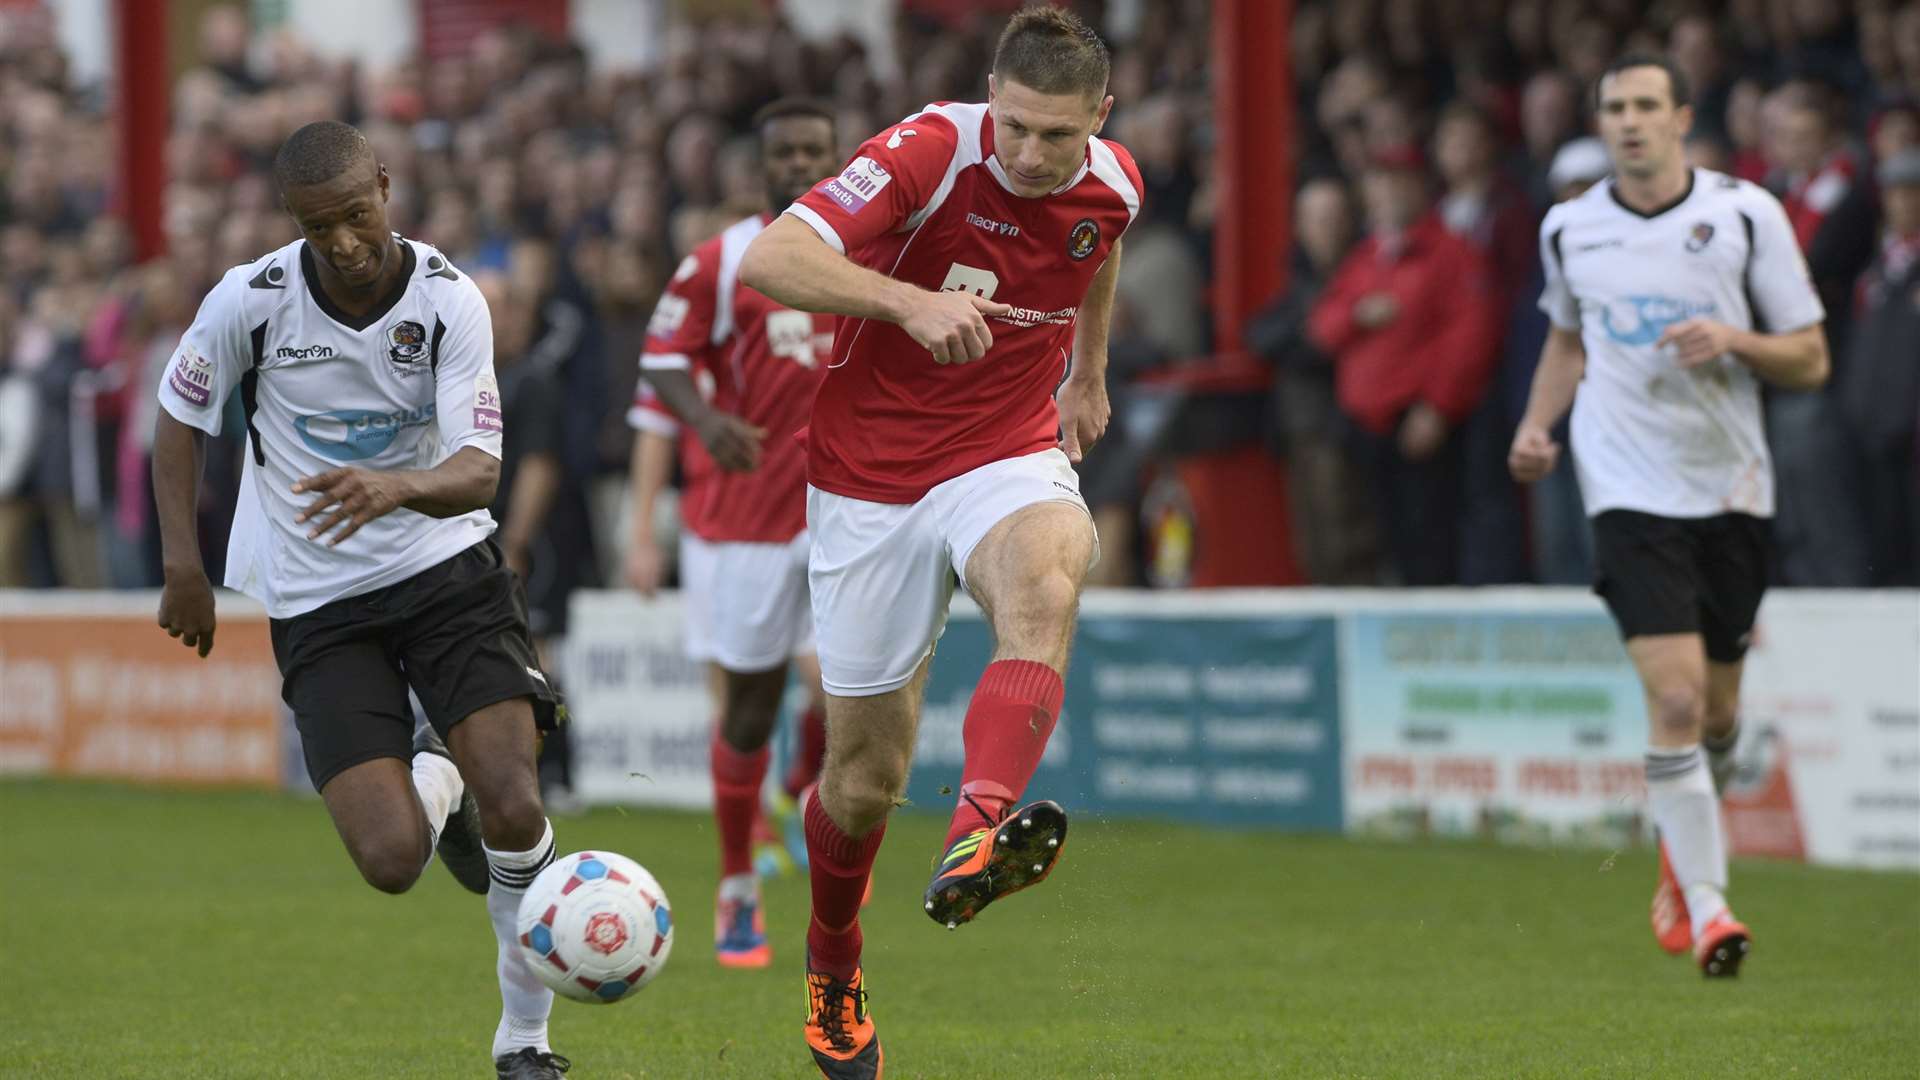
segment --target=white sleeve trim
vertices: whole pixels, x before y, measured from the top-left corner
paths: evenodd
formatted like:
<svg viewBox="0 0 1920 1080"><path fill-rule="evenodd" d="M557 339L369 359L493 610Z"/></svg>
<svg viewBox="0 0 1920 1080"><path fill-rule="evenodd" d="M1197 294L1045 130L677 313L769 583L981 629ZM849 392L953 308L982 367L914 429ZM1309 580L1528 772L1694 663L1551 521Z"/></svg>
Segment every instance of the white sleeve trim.
<svg viewBox="0 0 1920 1080"><path fill-rule="evenodd" d="M665 371L670 370L690 370L692 366L691 357L680 353L649 353L641 354L639 362L641 370Z"/></svg>
<svg viewBox="0 0 1920 1080"><path fill-rule="evenodd" d="M446 453L449 458L461 450L469 447L479 449L497 460L503 460L502 438L499 433L484 429L478 429L464 435L458 440L446 447Z"/></svg>
<svg viewBox="0 0 1920 1080"><path fill-rule="evenodd" d="M810 227L832 248L840 255L845 256L846 252L844 243L839 235L829 223L816 211L799 203L795 203L786 208L784 213L795 217Z"/></svg>
<svg viewBox="0 0 1920 1080"><path fill-rule="evenodd" d="M212 410L201 415L194 415L198 410L191 409L172 392L164 392L158 395L159 404L178 422L217 438L221 433L224 417L224 408ZM174 361L169 360L169 370Z"/></svg>
<svg viewBox="0 0 1920 1080"><path fill-rule="evenodd" d="M637 431L655 434L671 438L679 434L679 424L672 418L656 410L634 405L628 410L627 419L629 427Z"/></svg>
<svg viewBox="0 0 1920 1080"><path fill-rule="evenodd" d="M1088 162L1094 175L1120 196L1127 210L1130 223L1136 218L1141 206L1141 197L1111 148L1099 138L1094 137L1089 140Z"/></svg>

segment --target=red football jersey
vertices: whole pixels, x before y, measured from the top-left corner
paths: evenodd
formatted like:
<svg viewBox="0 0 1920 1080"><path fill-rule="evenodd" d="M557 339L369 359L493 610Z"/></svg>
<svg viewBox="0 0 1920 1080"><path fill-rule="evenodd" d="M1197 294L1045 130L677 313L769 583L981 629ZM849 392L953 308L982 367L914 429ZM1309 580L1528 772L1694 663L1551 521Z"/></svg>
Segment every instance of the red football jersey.
<svg viewBox="0 0 1920 1080"><path fill-rule="evenodd" d="M690 431L682 436L684 503L693 503L693 513L682 513L686 527L700 538L715 542L787 542L805 530L805 452L795 436L805 426L833 336L833 317L789 309L738 283L738 267L746 248L771 219L761 215L743 220L694 250L683 262L655 308L641 360L642 368L680 368L711 373L711 380L698 379L713 406L765 430L759 467L749 473L721 471Z"/></svg>
<svg viewBox="0 0 1920 1080"><path fill-rule="evenodd" d="M1091 138L1082 168L1065 186L1042 198L1014 195L993 150L993 128L987 105L941 102L868 139L841 174L817 186L786 211L812 227L826 242L862 266L927 289L968 291L1016 309L1009 315L987 319L995 341L987 356L973 364L940 365L898 325L878 320L842 319L807 436L809 482L822 490L869 501L911 504L936 485L985 464L1043 450L1057 442L1059 416L1052 396L1067 372L1077 314L1097 270L1140 209L1142 185L1130 153L1113 141Z"/></svg>

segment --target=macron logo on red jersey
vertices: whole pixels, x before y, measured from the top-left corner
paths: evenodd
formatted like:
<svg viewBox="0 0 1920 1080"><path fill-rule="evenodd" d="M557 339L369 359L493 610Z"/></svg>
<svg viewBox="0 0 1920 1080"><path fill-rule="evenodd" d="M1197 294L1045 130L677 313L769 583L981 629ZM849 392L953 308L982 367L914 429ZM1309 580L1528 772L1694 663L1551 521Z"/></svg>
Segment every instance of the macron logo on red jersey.
<svg viewBox="0 0 1920 1080"><path fill-rule="evenodd" d="M891 182L892 176L879 164L869 157L862 156L854 159L839 176L828 182L820 189L850 214L858 213Z"/></svg>

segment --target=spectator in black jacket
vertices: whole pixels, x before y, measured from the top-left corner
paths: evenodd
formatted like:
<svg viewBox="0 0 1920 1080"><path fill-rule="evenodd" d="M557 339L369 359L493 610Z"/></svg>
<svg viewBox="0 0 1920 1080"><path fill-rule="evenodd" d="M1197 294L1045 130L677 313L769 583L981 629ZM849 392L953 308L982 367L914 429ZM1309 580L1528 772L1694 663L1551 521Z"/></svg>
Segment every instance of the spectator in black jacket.
<svg viewBox="0 0 1920 1080"><path fill-rule="evenodd" d="M1288 289L1252 321L1245 335L1249 349L1275 363L1275 427L1279 448L1287 460L1292 534L1303 573L1313 585L1377 585L1379 546L1364 477L1352 459L1347 446L1347 423L1335 400L1332 361L1309 340L1305 327L1314 303L1353 243L1356 225L1351 194L1340 180L1324 178L1303 183L1295 199L1295 246Z"/></svg>
<svg viewBox="0 0 1920 1080"><path fill-rule="evenodd" d="M1920 585L1920 471L1916 427L1920 425L1920 293L1920 149L1906 149L1882 162L1877 172L1884 214L1879 254L1862 280L1849 364L1839 368L1836 396L1853 449L1861 496L1854 504L1864 515L1868 560L1862 584L1878 587Z"/></svg>

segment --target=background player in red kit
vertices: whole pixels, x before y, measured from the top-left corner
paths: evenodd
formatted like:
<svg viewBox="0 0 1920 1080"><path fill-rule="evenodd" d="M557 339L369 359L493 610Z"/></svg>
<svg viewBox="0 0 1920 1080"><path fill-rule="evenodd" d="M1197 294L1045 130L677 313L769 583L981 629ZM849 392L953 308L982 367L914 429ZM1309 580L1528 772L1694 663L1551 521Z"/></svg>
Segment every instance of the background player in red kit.
<svg viewBox="0 0 1920 1080"><path fill-rule="evenodd" d="M758 213L733 225L686 257L656 308L641 361L644 382L665 408L696 433L711 461L689 463L710 470L700 480L682 563L691 650L720 670L719 716L709 748L722 864L716 903L716 957L726 967L765 967L772 961L751 850L753 827L791 657L805 650L812 636L806 570L805 461L793 435L805 425L834 330L831 317L786 308L739 284L739 258L772 216ZM836 158L832 115L819 105L789 98L767 106L755 119L770 207L784 208L833 171ZM713 377L712 403L693 380L696 367ZM804 734L797 765L809 757Z"/></svg>
<svg viewBox="0 0 1920 1080"><path fill-rule="evenodd" d="M890 809L905 787L927 664L957 578L984 608L997 648L976 689L964 723L965 769L945 854L925 895L928 914L949 927L967 921L989 902L1040 880L1052 868L1066 834L1065 812L1049 801L1007 812L1032 776L1057 718L1080 588L1098 545L1071 463L1104 432L1108 416L1105 350L1122 234L1139 210L1141 182L1129 154L1096 136L1109 112L1107 49L1085 24L1059 9L1034 7L1012 17L996 49L987 104L936 104L867 140L841 174L804 196L755 240L741 264L741 280L791 307L842 315L808 434L810 572L817 644L828 700L828 751L818 795L805 809L814 901L808 937L809 1047L828 1078L877 1077L883 1061L862 990L858 906Z"/></svg>

